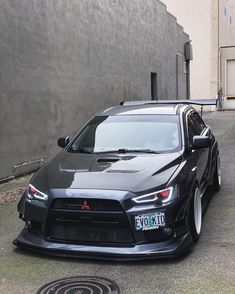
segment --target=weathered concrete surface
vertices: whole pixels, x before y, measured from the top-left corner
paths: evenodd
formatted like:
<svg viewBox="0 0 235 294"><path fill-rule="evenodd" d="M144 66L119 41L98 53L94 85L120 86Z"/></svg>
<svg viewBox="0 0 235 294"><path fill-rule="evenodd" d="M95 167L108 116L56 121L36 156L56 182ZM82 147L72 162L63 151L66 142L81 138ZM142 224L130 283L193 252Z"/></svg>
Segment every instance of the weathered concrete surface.
<svg viewBox="0 0 235 294"><path fill-rule="evenodd" d="M2 184L0 184L0 195L7 192L14 190L14 189L23 188L27 185L33 174L29 175L27 175L23 177L17 178Z"/></svg>
<svg viewBox="0 0 235 294"><path fill-rule="evenodd" d="M189 39L180 26L176 24L175 18L167 13L165 5L156 0L78 0L0 0L0 163L0 178L8 176L12 173L11 166L30 160L49 158L57 152L56 139L62 135L73 134L91 115L104 108L118 103L124 99L149 99L151 95L150 77L152 72L156 72L158 76L158 98L174 98L176 91L176 72L178 72L179 94L182 99L186 96L186 75L184 71L184 45ZM178 69L176 67L176 54L180 54Z"/></svg>
<svg viewBox="0 0 235 294"><path fill-rule="evenodd" d="M223 112L206 114L206 121L213 127L220 143L223 177L223 185L221 191L213 196L204 218L202 237L199 242L190 254L178 260L168 261L160 261L140 263L96 262L54 258L49 258L16 250L11 243L22 227L22 223L17 219L16 204L9 204L0 206L0 293L15 294L21 293L28 294L34 293L41 285L55 279L77 275L97 275L115 280L120 286L123 294L178 293L198 293L202 294L219 293L235 293L235 176L234 171L235 159L234 155L235 135L235 112Z"/></svg>
<svg viewBox="0 0 235 294"><path fill-rule="evenodd" d="M0 185L0 205L5 204L10 202L14 202L19 201L28 183L32 176L32 175L33 174L18 178L15 179Z"/></svg>

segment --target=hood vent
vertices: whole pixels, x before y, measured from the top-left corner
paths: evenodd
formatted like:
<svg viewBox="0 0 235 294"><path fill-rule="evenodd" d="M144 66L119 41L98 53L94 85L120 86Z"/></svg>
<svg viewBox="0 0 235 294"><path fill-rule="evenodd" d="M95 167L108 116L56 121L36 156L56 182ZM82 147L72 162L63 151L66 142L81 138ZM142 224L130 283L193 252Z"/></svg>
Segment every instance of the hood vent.
<svg viewBox="0 0 235 294"><path fill-rule="evenodd" d="M104 163L109 162L114 163L120 160L121 159L116 157L114 158L110 158L106 157L108 158L99 158L98 157L97 162L102 163Z"/></svg>
<svg viewBox="0 0 235 294"><path fill-rule="evenodd" d="M136 173L139 171L137 170L117 170L112 169L105 171L108 173Z"/></svg>

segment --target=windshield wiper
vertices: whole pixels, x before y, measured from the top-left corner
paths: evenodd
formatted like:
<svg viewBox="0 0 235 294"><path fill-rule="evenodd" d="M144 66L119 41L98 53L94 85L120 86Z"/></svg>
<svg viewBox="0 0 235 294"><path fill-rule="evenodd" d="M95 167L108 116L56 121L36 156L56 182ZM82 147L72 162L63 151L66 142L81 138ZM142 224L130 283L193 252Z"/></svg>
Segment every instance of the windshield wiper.
<svg viewBox="0 0 235 294"><path fill-rule="evenodd" d="M115 150L110 150L104 151L94 152L99 154L108 153L146 153L155 154L159 154L160 152L154 150L148 149L129 149L122 148Z"/></svg>

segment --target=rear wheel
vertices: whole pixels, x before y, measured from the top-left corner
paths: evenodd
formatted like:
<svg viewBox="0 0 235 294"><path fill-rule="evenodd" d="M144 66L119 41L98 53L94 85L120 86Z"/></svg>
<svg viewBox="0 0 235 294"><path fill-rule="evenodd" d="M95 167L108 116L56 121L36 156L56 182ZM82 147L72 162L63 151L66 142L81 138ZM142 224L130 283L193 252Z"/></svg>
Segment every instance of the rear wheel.
<svg viewBox="0 0 235 294"><path fill-rule="evenodd" d="M192 236L194 242L197 242L199 240L201 232L202 220L202 208L201 193L198 187L196 187L194 191L194 194L191 201L190 208L190 229Z"/></svg>
<svg viewBox="0 0 235 294"><path fill-rule="evenodd" d="M216 162L216 166L213 177L213 187L215 191L219 191L221 186L222 179L221 178L221 171L220 158L219 154L218 154Z"/></svg>

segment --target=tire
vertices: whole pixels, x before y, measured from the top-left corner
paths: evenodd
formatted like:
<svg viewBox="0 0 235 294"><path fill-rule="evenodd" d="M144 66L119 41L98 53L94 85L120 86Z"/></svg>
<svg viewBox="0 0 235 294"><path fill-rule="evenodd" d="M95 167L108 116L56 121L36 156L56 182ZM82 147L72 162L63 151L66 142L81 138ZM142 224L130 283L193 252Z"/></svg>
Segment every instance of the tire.
<svg viewBox="0 0 235 294"><path fill-rule="evenodd" d="M201 193L198 187L196 186L194 190L192 199L190 205L190 230L192 237L193 241L196 243L199 239L201 234L202 220L202 208Z"/></svg>
<svg viewBox="0 0 235 294"><path fill-rule="evenodd" d="M221 186L221 171L220 162L220 158L219 153L216 160L216 165L215 170L213 176L213 185L212 185L215 191L219 191Z"/></svg>

